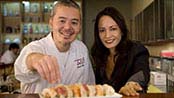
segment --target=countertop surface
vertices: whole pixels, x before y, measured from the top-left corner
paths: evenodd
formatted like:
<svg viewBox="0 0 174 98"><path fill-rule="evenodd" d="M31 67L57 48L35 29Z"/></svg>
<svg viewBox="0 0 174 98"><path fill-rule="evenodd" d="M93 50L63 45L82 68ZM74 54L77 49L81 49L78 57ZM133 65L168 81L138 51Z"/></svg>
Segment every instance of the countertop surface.
<svg viewBox="0 0 174 98"><path fill-rule="evenodd" d="M139 96L133 97L128 97L124 96L121 98L174 98L174 93L148 93L146 94L140 94ZM0 94L0 98L39 98L39 95L37 94Z"/></svg>

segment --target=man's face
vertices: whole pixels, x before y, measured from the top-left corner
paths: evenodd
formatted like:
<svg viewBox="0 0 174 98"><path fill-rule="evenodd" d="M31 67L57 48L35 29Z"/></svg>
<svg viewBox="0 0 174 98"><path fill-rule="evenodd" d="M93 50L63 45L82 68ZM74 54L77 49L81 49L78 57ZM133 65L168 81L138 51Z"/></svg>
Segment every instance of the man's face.
<svg viewBox="0 0 174 98"><path fill-rule="evenodd" d="M81 25L80 14L79 10L72 7L69 7L61 5L59 7L58 5L55 15L50 20L50 22L49 22L53 32L53 38L55 42L56 43L69 44L76 39L76 37L80 31Z"/></svg>

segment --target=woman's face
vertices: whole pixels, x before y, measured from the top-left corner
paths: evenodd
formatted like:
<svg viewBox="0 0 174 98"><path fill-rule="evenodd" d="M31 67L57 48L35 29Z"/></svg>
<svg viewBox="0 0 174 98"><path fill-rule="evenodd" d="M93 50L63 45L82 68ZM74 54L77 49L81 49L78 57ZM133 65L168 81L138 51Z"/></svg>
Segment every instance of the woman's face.
<svg viewBox="0 0 174 98"><path fill-rule="evenodd" d="M99 36L101 40L105 47L111 49L115 49L115 48L119 43L121 39L121 31L119 27L115 21L109 16L105 16L107 15L103 16L100 18L98 27L99 31Z"/></svg>

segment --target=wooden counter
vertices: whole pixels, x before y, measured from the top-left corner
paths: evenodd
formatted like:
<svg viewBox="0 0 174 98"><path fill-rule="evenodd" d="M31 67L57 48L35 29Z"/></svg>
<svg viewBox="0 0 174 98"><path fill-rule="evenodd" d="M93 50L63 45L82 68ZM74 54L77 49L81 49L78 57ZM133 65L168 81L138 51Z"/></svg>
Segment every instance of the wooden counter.
<svg viewBox="0 0 174 98"><path fill-rule="evenodd" d="M121 98L174 98L174 93L148 93L146 94L140 94L140 96L136 97L125 97L125 96Z"/></svg>
<svg viewBox="0 0 174 98"><path fill-rule="evenodd" d="M148 93L146 94L141 94L140 96L134 97L128 97L124 96L121 98L174 98L174 93ZM0 94L0 98L39 98L39 95L37 94Z"/></svg>

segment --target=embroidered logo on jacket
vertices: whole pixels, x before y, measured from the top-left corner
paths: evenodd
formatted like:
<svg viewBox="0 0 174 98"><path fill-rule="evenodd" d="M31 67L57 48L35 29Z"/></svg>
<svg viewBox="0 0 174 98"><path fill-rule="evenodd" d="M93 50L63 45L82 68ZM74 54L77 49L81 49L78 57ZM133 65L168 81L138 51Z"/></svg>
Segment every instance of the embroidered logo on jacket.
<svg viewBox="0 0 174 98"><path fill-rule="evenodd" d="M83 67L84 65L84 57L74 60L76 62L77 68Z"/></svg>

